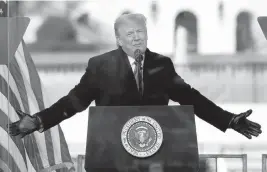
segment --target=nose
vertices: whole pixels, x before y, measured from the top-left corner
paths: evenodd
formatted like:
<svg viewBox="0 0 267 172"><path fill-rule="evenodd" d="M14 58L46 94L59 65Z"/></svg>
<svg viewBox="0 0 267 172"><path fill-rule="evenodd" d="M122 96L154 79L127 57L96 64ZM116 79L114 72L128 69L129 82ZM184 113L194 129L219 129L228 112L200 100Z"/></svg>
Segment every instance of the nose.
<svg viewBox="0 0 267 172"><path fill-rule="evenodd" d="M134 40L139 40L140 38L139 33L135 31L134 34Z"/></svg>

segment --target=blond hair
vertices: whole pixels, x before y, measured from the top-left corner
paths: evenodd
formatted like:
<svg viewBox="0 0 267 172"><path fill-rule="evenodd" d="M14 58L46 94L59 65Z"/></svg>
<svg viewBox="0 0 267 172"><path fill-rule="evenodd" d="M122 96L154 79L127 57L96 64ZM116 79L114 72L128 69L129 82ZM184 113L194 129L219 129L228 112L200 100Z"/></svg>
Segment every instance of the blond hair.
<svg viewBox="0 0 267 172"><path fill-rule="evenodd" d="M118 17L115 21L114 25L115 35L117 37L119 36L118 29L119 31L119 26L126 23L128 21L135 21L140 22L144 24L146 27L146 20L147 20L145 16L143 14L137 13L131 13L127 14L123 14Z"/></svg>

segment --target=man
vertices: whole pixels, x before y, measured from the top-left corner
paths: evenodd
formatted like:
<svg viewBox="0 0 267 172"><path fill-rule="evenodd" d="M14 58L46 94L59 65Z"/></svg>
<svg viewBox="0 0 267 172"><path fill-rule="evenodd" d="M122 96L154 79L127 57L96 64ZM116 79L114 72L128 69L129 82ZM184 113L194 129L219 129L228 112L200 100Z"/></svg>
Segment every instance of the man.
<svg viewBox="0 0 267 172"><path fill-rule="evenodd" d="M250 139L254 136L258 136L261 132L261 126L247 119L252 112L251 110L236 115L222 109L202 95L183 80L176 72L173 63L170 58L164 56L150 51L147 47L147 38L146 18L141 14L126 14L119 17L115 22L114 26L118 49L106 53L89 59L88 66L85 73L78 84L65 96L60 99L50 107L31 116L20 111L17 112L21 116L21 120L9 125L10 134L14 136L19 135L22 137L33 132L38 130L42 132L58 124L62 121L71 117L77 113L85 110L94 99L97 106L158 105L168 105L169 99L177 102L183 105L193 105L196 115L207 122L224 132L230 127Z"/></svg>

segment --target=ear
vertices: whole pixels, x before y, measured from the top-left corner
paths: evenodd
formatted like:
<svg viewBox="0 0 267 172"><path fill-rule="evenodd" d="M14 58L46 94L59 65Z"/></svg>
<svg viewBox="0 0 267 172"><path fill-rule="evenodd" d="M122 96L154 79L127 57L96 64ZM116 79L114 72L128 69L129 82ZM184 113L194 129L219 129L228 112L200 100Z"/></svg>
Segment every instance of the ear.
<svg viewBox="0 0 267 172"><path fill-rule="evenodd" d="M118 37L116 37L117 45L122 46L122 40Z"/></svg>
<svg viewBox="0 0 267 172"><path fill-rule="evenodd" d="M146 40L148 40L148 36L147 29L146 27L146 33L145 31L146 35Z"/></svg>

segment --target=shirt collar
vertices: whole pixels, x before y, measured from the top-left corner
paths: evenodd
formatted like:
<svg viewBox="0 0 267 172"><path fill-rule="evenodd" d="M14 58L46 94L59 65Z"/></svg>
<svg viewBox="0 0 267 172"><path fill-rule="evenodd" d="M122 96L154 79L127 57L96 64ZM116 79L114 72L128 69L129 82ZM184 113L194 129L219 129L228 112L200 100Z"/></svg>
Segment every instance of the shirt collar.
<svg viewBox="0 0 267 172"><path fill-rule="evenodd" d="M134 65L135 59L133 57L129 56L128 57L130 64L130 65ZM141 55L143 56L142 65L144 64L145 55Z"/></svg>

